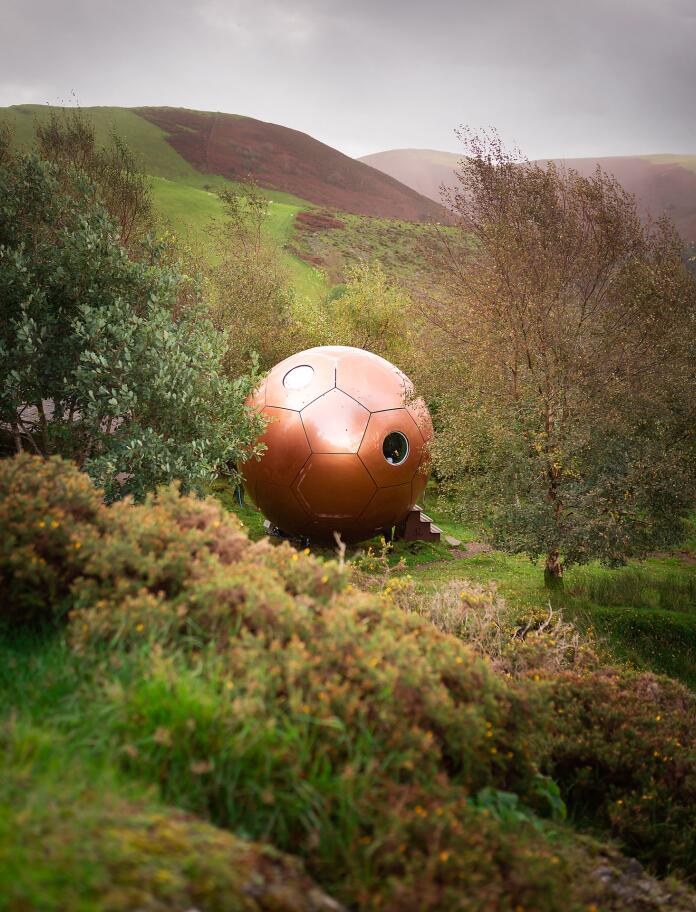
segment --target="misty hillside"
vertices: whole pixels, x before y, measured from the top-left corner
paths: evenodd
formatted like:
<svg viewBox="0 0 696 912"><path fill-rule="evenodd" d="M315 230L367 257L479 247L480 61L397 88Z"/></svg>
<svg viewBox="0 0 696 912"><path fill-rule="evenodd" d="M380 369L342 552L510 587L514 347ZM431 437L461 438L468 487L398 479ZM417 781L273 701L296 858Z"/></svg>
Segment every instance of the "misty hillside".
<svg viewBox="0 0 696 912"><path fill-rule="evenodd" d="M381 172L355 160L303 133L282 126L232 114L196 111L177 108L139 108L98 107L81 109L94 125L99 139L104 141L114 128L141 158L146 171L156 177L202 185L201 176L217 176L233 181L252 179L262 188L287 193L311 203L359 215L393 218L416 222L443 218L441 206ZM25 146L32 142L35 118L45 118L53 108L39 105L18 105L0 109L0 124L7 124Z"/></svg>
<svg viewBox="0 0 696 912"><path fill-rule="evenodd" d="M238 187L240 180L250 177L261 187L269 203L263 234L279 248L281 260L297 292L315 300L327 294L329 277L322 271L330 261L332 267L331 281L339 281L348 264L377 258L396 275L412 271L421 262L416 240L427 228L423 221L442 220L444 209L377 170L356 161L302 133L247 118L175 109L134 109L102 106L81 109L81 115L91 125L98 145L108 145L114 132L128 145L149 177L155 210L170 229L202 251L207 258L214 257L213 226L224 218L224 206L217 191ZM71 110L45 105L19 105L0 109L0 128L7 127L16 147L27 150L34 144L36 128L54 114ZM310 214L319 206L318 215Z"/></svg>
<svg viewBox="0 0 696 912"><path fill-rule="evenodd" d="M655 155L643 156L584 158L557 160L585 175L591 174L598 165L615 176L626 189L638 198L642 212L656 217L665 212L674 222L686 241L696 242L696 156ZM364 156L360 160L406 184L419 193L439 202L441 185L452 186L455 182L453 174L461 157L459 154L425 149L396 149Z"/></svg>
<svg viewBox="0 0 696 912"><path fill-rule="evenodd" d="M200 171L219 174L233 181L251 177L263 187L290 193L317 204L357 214L418 221L441 217L440 207L382 172L358 162L302 132L251 118L226 114L192 111L173 108L141 108L134 111L164 131L170 144L185 159Z"/></svg>

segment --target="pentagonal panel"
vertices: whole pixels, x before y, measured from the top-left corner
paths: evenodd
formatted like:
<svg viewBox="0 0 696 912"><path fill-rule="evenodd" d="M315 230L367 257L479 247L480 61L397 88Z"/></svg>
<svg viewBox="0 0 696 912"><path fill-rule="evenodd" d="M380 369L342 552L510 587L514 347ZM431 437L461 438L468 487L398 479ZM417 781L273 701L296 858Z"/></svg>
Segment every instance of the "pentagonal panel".
<svg viewBox="0 0 696 912"><path fill-rule="evenodd" d="M360 517L360 523L364 525L366 529L371 529L373 533L390 529L406 516L412 505L412 487L410 483L384 488L379 488Z"/></svg>
<svg viewBox="0 0 696 912"><path fill-rule="evenodd" d="M347 454L319 454L313 453L302 468L293 486L297 494L299 500L313 519L337 521L354 520L361 514L375 491L375 484L357 455Z"/></svg>
<svg viewBox="0 0 696 912"><path fill-rule="evenodd" d="M276 407L300 410L335 386L336 370L335 359L319 349L311 349L292 356L279 363L268 374L266 386L266 405Z"/></svg>
<svg viewBox="0 0 696 912"><path fill-rule="evenodd" d="M405 396L411 392L412 386L407 377L392 364L379 356L357 349L345 348L337 364L336 385L372 412L380 410L398 408L404 404Z"/></svg>
<svg viewBox="0 0 696 912"><path fill-rule="evenodd" d="M262 480L278 484L290 485L302 466L310 456L310 449L299 412L266 406L263 413L265 417L270 419L260 440L267 448L258 461L251 459L244 465L243 474L249 480Z"/></svg>
<svg viewBox="0 0 696 912"><path fill-rule="evenodd" d="M419 502L425 490L430 472L430 455L428 447L424 446L420 464L412 481L412 504Z"/></svg>
<svg viewBox="0 0 696 912"><path fill-rule="evenodd" d="M283 485L277 485L260 479L256 484L255 491L255 503L271 523L287 534L302 536L307 535L311 525L311 520L290 487Z"/></svg>
<svg viewBox="0 0 696 912"><path fill-rule="evenodd" d="M346 394L337 389L333 389L313 402L301 411L301 417L310 446L314 453L354 453L358 450L370 417L369 412Z"/></svg>
<svg viewBox="0 0 696 912"><path fill-rule="evenodd" d="M429 442L432 438L434 433L432 421L426 405L422 398L407 400L406 408L421 432L424 442Z"/></svg>
<svg viewBox="0 0 696 912"><path fill-rule="evenodd" d="M375 412L371 416L358 454L379 487L384 487L409 483L413 478L420 463L423 446L423 439L413 420L404 407L387 411ZM391 458L390 454L384 454L384 441L394 432L404 435L408 443L408 454L402 462L390 462L387 457Z"/></svg>

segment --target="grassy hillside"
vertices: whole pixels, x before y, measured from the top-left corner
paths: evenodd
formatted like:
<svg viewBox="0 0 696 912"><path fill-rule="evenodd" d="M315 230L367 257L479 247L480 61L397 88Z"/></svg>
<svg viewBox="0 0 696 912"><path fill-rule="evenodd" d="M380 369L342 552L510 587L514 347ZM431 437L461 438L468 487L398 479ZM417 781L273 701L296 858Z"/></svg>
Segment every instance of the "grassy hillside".
<svg viewBox="0 0 696 912"><path fill-rule="evenodd" d="M409 279L423 268L419 241L425 229L418 222L338 212L335 216L341 224L337 227L327 227L311 217L314 205L307 200L282 191L267 188L262 191L270 202L266 230L281 249L283 262L299 295L317 300L326 294L332 282L341 281L346 266L361 261L379 259L387 274L399 279ZM155 205L164 222L186 242L209 257L213 256L208 234L212 224L223 217L223 207L215 191L238 185L220 174L204 173L176 151L166 130L134 110L115 107L82 108L83 113L94 126L98 142L107 143L113 133L119 135L137 155L145 171L152 176L152 188ZM27 148L33 144L36 123L47 119L56 108L38 105L21 105L0 109L0 123L10 128L19 146ZM307 220L296 220L303 211L311 215ZM172 117L177 109L166 109Z"/></svg>
<svg viewBox="0 0 696 912"><path fill-rule="evenodd" d="M456 183L453 176L462 154L428 149L395 149L363 156L360 160L373 167L379 169L414 188L419 192L434 200L441 201L441 185L451 186Z"/></svg>
<svg viewBox="0 0 696 912"><path fill-rule="evenodd" d="M657 164L676 165L696 173L696 155L658 154L655 155L641 156L646 160L652 163Z"/></svg>
<svg viewBox="0 0 696 912"><path fill-rule="evenodd" d="M387 275L394 280L408 282L418 276L424 277L424 249L430 234L429 226L392 219L385 219L324 210L314 210L303 213L294 221L292 251L307 262L325 270L332 281L342 281L346 267L363 262L378 261Z"/></svg>
<svg viewBox="0 0 696 912"><path fill-rule="evenodd" d="M385 174L349 157L304 133L279 125L217 112L205 112L174 108L138 108L135 112L163 129L174 149L203 173L221 175L232 180L251 178L262 187L292 193L317 205L326 206L358 214L418 221L440 218L442 214L440 207L411 188Z"/></svg>
<svg viewBox="0 0 696 912"><path fill-rule="evenodd" d="M145 171L153 177L152 188L156 209L168 225L187 242L209 254L207 233L213 221L222 217L223 207L215 191L235 184L219 175L202 173L181 157L167 141L167 134L161 129L129 109L113 107L82 108L83 113L94 126L98 142L107 143L114 132L124 140L137 155ZM295 216L312 204L281 191L264 190L271 203L266 229L282 249L292 240ZM47 119L54 107L36 105L24 105L0 109L0 123L9 127L18 145L26 149L34 143L36 122ZM326 280L321 272L300 258L284 250L283 259L298 293L314 298L326 292Z"/></svg>
<svg viewBox="0 0 696 912"><path fill-rule="evenodd" d="M165 132L129 109L116 107L93 107L82 109L83 114L94 126L97 139L100 143L106 143L115 131L138 155L144 168L149 174L201 188L206 181L206 177L196 170L167 143ZM34 142L35 123L47 120L51 113L59 109L46 105L21 105L0 109L0 121L11 128L19 144L26 148Z"/></svg>
<svg viewBox="0 0 696 912"><path fill-rule="evenodd" d="M200 249L210 259L214 256L210 243L209 233L214 224L224 219L224 208L220 199L213 190L155 176L152 182L153 197L157 210L163 219L181 239L193 247ZM265 228L269 235L281 248L283 262L290 275L293 286L299 294L315 299L326 293L327 287L326 278L321 270L284 249L291 244L294 233L295 217L307 207L302 201L285 201L293 199L283 194L267 191L270 202Z"/></svg>

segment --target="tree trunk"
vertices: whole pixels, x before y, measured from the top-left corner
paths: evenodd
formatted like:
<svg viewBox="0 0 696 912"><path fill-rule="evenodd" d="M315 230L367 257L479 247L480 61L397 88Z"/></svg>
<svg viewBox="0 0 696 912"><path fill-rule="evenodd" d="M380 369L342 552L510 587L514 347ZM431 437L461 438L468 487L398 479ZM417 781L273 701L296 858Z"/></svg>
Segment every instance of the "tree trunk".
<svg viewBox="0 0 696 912"><path fill-rule="evenodd" d="M553 549L547 555L544 573L545 586L548 588L561 588L563 585L563 567L560 558L560 553L558 549Z"/></svg>
<svg viewBox="0 0 696 912"><path fill-rule="evenodd" d="M15 423L13 423L13 435L17 454L21 454L23 452L23 448L21 440L21 434L18 425Z"/></svg>

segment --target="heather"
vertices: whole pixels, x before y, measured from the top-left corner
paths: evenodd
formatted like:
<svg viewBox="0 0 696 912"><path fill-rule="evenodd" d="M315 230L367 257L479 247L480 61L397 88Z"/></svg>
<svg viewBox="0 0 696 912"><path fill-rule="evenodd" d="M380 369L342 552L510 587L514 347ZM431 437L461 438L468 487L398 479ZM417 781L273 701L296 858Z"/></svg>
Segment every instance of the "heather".
<svg viewBox="0 0 696 912"><path fill-rule="evenodd" d="M245 872L275 850L302 860L287 863L288 879L308 877L337 902L359 909L532 909L643 908L626 899L628 858L636 856L654 909L669 896L674 908L694 908L687 888L655 877L693 877L694 696L674 681L603 667L589 646L583 660L571 660L572 636L556 625L554 638L566 637L562 657L545 661L541 629L535 651L520 642L518 662L504 648L496 658L485 637L434 604L432 616L403 573L366 591L348 562L249 539L237 519L214 501L183 497L171 487L144 502L105 505L87 477L62 461L23 456L0 463L1 538L14 546L2 552L3 686L11 713L4 720L7 768L3 797L11 819L65 848L50 855L46 877L65 878L54 907L69 901L70 867L82 863L117 895L183 909L193 896L203 909L227 908L216 896L245 895ZM12 841L9 828L0 851L0 879L12 885L12 871L31 863L26 846ZM180 847L163 862L172 893L151 881L161 838ZM454 597L462 617L494 596L461 588ZM41 562L43 584L13 557L19 551ZM139 826L152 836L141 857L128 852L129 839L139 846ZM43 593L44 615L18 615L15 604L37 605ZM237 854L234 883L221 859ZM7 909L25 909L15 886ZM122 863L109 842L116 839L128 856Z"/></svg>

